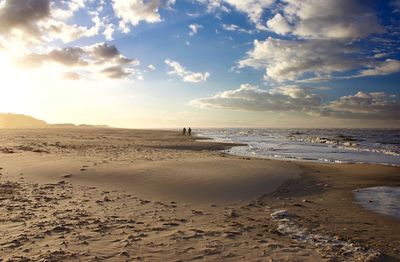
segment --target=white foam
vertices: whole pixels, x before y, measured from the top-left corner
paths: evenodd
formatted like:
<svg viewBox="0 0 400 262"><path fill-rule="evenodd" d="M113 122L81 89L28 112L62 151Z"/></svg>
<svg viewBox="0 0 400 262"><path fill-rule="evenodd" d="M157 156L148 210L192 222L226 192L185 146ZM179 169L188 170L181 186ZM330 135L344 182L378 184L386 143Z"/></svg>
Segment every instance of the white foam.
<svg viewBox="0 0 400 262"><path fill-rule="evenodd" d="M379 252L356 245L349 241L344 241L327 235L314 233L311 232L307 229L295 223L292 215L285 210L277 210L271 213L271 218L278 223L277 231L282 234L289 236L296 241L309 244L316 247L322 253L326 256L333 258L337 257L338 254L344 257L349 261L376 261L382 256Z"/></svg>
<svg viewBox="0 0 400 262"><path fill-rule="evenodd" d="M400 165L400 130L362 130L340 129L327 130L315 129L304 129L299 132L295 132L289 129L207 129L198 131L200 135L211 138L219 142L230 142L247 144L249 146L232 147L227 153L244 156L252 156L264 158L304 161L335 163L373 163L389 165Z"/></svg>

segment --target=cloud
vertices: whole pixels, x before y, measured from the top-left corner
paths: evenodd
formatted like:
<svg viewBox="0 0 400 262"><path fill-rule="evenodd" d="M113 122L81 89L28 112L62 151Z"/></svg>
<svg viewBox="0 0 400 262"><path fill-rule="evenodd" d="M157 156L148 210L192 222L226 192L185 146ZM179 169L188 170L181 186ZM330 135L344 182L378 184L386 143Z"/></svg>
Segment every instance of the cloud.
<svg viewBox="0 0 400 262"><path fill-rule="evenodd" d="M80 80L80 75L74 72L66 72L63 74L63 78L69 80Z"/></svg>
<svg viewBox="0 0 400 262"><path fill-rule="evenodd" d="M100 29L100 24L95 25L89 28L85 26L79 26L74 24L72 25L68 24L63 21L50 20L42 25L42 32L43 32L42 36L41 41L50 42L54 40L59 39L66 43L66 42L70 42L83 37L90 37L94 36L98 34Z"/></svg>
<svg viewBox="0 0 400 262"><path fill-rule="evenodd" d="M345 119L386 119L399 120L400 101L381 92L373 93L368 93L359 92L354 95L344 96L334 101L327 103L323 103L322 96L312 93L315 88L307 88L296 86L284 86L268 90L264 90L249 84L243 84L237 89L220 92L213 96L191 101L192 105L203 108L213 108L237 110L252 111L261 111L287 113L294 112L302 112L312 116L329 117Z"/></svg>
<svg viewBox="0 0 400 262"><path fill-rule="evenodd" d="M358 38L362 38L375 33L381 33L385 30L379 23L376 13L370 6L371 1L355 0L336 0L332 1L320 0L282 0L280 1L272 0L198 0L199 2L207 4L209 11L221 10L227 4L241 12L246 13L251 22L255 24L257 29L264 30L269 30L282 35L291 34L303 38L313 38L317 39L332 38L346 38L351 39ZM264 24L263 15L266 10L275 15Z"/></svg>
<svg viewBox="0 0 400 262"><path fill-rule="evenodd" d="M26 56L22 59L18 61L18 65L25 67L33 67L40 66L44 63L52 61L66 66L85 66L89 63L82 58L85 52L82 48L78 47L70 47L72 48L54 49L47 53L32 53Z"/></svg>
<svg viewBox="0 0 400 262"><path fill-rule="evenodd" d="M95 64L113 64L121 66L128 65L138 66L140 63L137 59L130 59L121 54L119 50L117 49L115 45L110 45L106 43L99 43L89 46L83 48L88 56L92 57L92 62Z"/></svg>
<svg viewBox="0 0 400 262"><path fill-rule="evenodd" d="M246 14L252 23L256 25L257 29L266 30L267 28L263 25L262 18L263 13L265 9L269 8L276 0L196 0L199 2L206 5L208 12L218 12L216 11L230 12L230 9L226 6L228 5L232 7L238 11Z"/></svg>
<svg viewBox="0 0 400 262"><path fill-rule="evenodd" d="M253 49L248 52L246 57L239 62L239 67L251 67L265 70L264 79L280 82L290 81L305 82L318 82L330 80L336 78L342 79L373 75L380 75L392 73L399 71L397 61L392 59L384 63L377 62L378 57L364 55L369 52L366 48L373 34L380 34L385 32L385 28L379 23L376 11L372 7L372 2L359 0L336 0L332 1L320 0L306 0L302 1L294 0L268 1L263 2L257 1L246 1L224 0L239 10L248 5L260 7L253 14L250 7L247 12L252 21L257 24L262 23L262 11L267 10L273 14L265 24L268 30L286 37L282 39L274 39L270 37L265 40L255 40ZM239 30L236 26L223 25L224 29L230 31ZM352 74L352 70L358 70L368 67L357 75ZM257 25L258 29L266 29ZM362 39L367 42L356 41Z"/></svg>
<svg viewBox="0 0 400 262"><path fill-rule="evenodd" d="M113 35L115 31L115 29L114 25L110 24L106 25L104 30L103 33L104 37L105 35L106 40L110 41L113 40Z"/></svg>
<svg viewBox="0 0 400 262"><path fill-rule="evenodd" d="M150 69L152 71L156 70L156 67L154 65L150 64L149 66L148 64L148 69Z"/></svg>
<svg viewBox="0 0 400 262"><path fill-rule="evenodd" d="M271 19L267 21L267 25L270 30L278 34L282 35L289 34L287 33L291 32L291 27L284 17L280 14L278 13Z"/></svg>
<svg viewBox="0 0 400 262"><path fill-rule="evenodd" d="M222 24L222 28L227 31L232 31L230 32L236 31L238 32L252 34L258 32L258 30L247 30L238 26L239 25L231 24Z"/></svg>
<svg viewBox="0 0 400 262"><path fill-rule="evenodd" d="M26 45L32 43L38 43L49 42L60 39L64 42L69 42L82 37L88 37L96 35L102 25L101 20L94 21L94 25L90 27L67 23L72 16L79 10L85 6L86 0L57 1L43 0L2 0L0 7L0 41L8 43L6 47L10 48L14 48L16 44Z"/></svg>
<svg viewBox="0 0 400 262"><path fill-rule="evenodd" d="M41 30L38 25L38 22L50 18L50 4L49 0L9 0L3 2L0 9L0 32L3 34L12 34L18 31L34 37L39 37L41 33Z"/></svg>
<svg viewBox="0 0 400 262"><path fill-rule="evenodd" d="M110 45L105 43L101 43L90 47L91 51L93 55L99 58L106 59L111 59L116 57L120 55L119 51L118 50L114 45Z"/></svg>
<svg viewBox="0 0 400 262"><path fill-rule="evenodd" d="M62 65L69 68L85 69L90 71L97 72L110 78L124 78L129 76L135 72L131 70L134 67L139 65L139 61L135 59L129 59L122 55L115 46L104 43L99 43L94 45L81 47L71 47L56 49L54 49L46 53L32 53L24 57L18 61L18 64L24 67L38 67L44 64L54 63Z"/></svg>
<svg viewBox="0 0 400 262"><path fill-rule="evenodd" d="M52 15L53 17L57 17L63 20L69 19L73 16L75 12L85 7L87 0L71 0L67 1L59 1L55 2L55 1L51 2L51 6L53 6Z"/></svg>
<svg viewBox="0 0 400 262"><path fill-rule="evenodd" d="M355 54L355 49L343 42L326 40L283 40L268 38L264 41L255 40L253 50L249 51L246 58L238 62L240 67L248 66L258 69L265 69L266 73L265 78L281 82L289 80L294 81L303 77L307 74L314 76L326 75L335 72L341 72L355 68L361 63Z"/></svg>
<svg viewBox="0 0 400 262"><path fill-rule="evenodd" d="M230 12L230 9L225 6L223 0L196 0L199 2L207 6L207 10L208 12L212 12L221 11L226 13Z"/></svg>
<svg viewBox="0 0 400 262"><path fill-rule="evenodd" d="M313 94L309 94L302 88L295 86L289 86L271 90L263 90L249 84L242 84L238 89L221 92L211 97L195 100L190 103L198 107L218 108L238 110L255 111L302 111L312 107L318 107L321 103L321 98L318 96Z"/></svg>
<svg viewBox="0 0 400 262"><path fill-rule="evenodd" d="M388 55L388 53L375 53L373 57L376 58L381 58L389 56Z"/></svg>
<svg viewBox="0 0 400 262"><path fill-rule="evenodd" d="M171 10L172 10L174 5L175 5L176 1L177 0L167 0L166 5L167 8Z"/></svg>
<svg viewBox="0 0 400 262"><path fill-rule="evenodd" d="M203 28L203 26L195 23L194 24L190 24L189 27L190 30L189 35L192 36L196 34L197 34L199 29Z"/></svg>
<svg viewBox="0 0 400 262"><path fill-rule="evenodd" d="M71 48L65 48L61 49L53 50L48 54L48 59L68 66L79 65L83 66L87 65L87 62L81 59L81 57L84 53L83 49L79 47L75 47Z"/></svg>
<svg viewBox="0 0 400 262"><path fill-rule="evenodd" d="M250 20L251 21L255 24L256 24L257 29L265 30L267 28L263 25L262 20L262 16L264 9L268 8L276 1L274 0L224 0L224 1L232 6L239 11L242 12L246 13Z"/></svg>
<svg viewBox="0 0 400 262"><path fill-rule="evenodd" d="M237 31L241 28L240 27L234 24L222 24L223 29L227 31Z"/></svg>
<svg viewBox="0 0 400 262"><path fill-rule="evenodd" d="M400 60L388 59L378 64L377 63L376 67L370 69L362 70L358 76L358 77L363 76L371 76L386 75L400 72Z"/></svg>
<svg viewBox="0 0 400 262"><path fill-rule="evenodd" d="M172 60L167 59L165 62L172 70L168 72L168 74L175 75L176 75L182 78L184 82L198 83L207 81L207 80L210 75L210 73L206 72L201 73L197 72L193 72L188 70L177 62Z"/></svg>
<svg viewBox="0 0 400 262"><path fill-rule="evenodd" d="M320 110L320 116L327 116L339 118L362 119L370 119L393 120L400 120L400 101L382 92L377 92L369 93L359 92L354 95L344 96L339 99L340 100L330 102L329 104Z"/></svg>
<svg viewBox="0 0 400 262"><path fill-rule="evenodd" d="M374 76L380 76L398 73L400 72L400 61L393 59L387 59L384 61L371 61L369 65L367 65L368 69L360 70L359 73L347 76L337 76L333 77L328 75L322 76L318 76L299 80L296 82L303 83L307 83L324 82L336 79L350 79L363 77ZM372 58L379 58L382 56L375 56ZM361 63L360 66L364 66Z"/></svg>
<svg viewBox="0 0 400 262"><path fill-rule="evenodd" d="M115 66L111 66L103 69L101 72L103 74L109 78L116 79L121 79L126 77L130 75L131 74L130 72L125 70L124 67L117 65Z"/></svg>
<svg viewBox="0 0 400 262"><path fill-rule="evenodd" d="M391 4L397 9L393 10L396 12L398 12L400 8L400 0L393 0Z"/></svg>
<svg viewBox="0 0 400 262"><path fill-rule="evenodd" d="M376 13L369 5L368 1L356 0L337 0L333 1L319 0L305 0L301 1L295 0L283 0L284 6L282 10L282 14L278 13L271 19L267 23L270 30L283 35L290 33L296 36L304 38L323 39L329 38L331 39L344 38L349 39L364 38L375 33L381 33L385 30L379 23Z"/></svg>
<svg viewBox="0 0 400 262"><path fill-rule="evenodd" d="M207 81L207 80L210 75L208 72L202 73L193 73L191 72L189 73L183 77L184 82L198 83Z"/></svg>
<svg viewBox="0 0 400 262"><path fill-rule="evenodd" d="M142 21L149 23L153 23L160 22L161 18L159 12L161 5L160 0L113 0L113 8L116 15L122 20L120 24L120 28L124 31L126 31L127 24L130 24L134 26L138 25Z"/></svg>

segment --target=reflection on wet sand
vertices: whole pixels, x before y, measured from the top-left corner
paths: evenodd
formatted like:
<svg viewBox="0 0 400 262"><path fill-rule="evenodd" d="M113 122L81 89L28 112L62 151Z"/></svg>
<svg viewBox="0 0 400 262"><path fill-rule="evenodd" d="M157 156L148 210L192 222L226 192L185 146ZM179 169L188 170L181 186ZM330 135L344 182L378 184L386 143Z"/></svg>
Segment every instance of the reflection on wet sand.
<svg viewBox="0 0 400 262"><path fill-rule="evenodd" d="M380 186L378 187L373 187L355 190L355 197L358 203L364 207L370 210L377 212L381 214L392 216L400 219L400 187L390 187Z"/></svg>

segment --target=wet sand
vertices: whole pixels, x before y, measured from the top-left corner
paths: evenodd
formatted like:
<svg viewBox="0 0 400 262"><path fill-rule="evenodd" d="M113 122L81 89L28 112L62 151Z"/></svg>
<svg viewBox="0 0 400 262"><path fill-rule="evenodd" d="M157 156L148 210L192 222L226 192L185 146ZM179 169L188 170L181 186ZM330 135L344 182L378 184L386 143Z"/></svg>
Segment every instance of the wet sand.
<svg viewBox="0 0 400 262"><path fill-rule="evenodd" d="M378 251L383 255L377 261L400 261L400 219L379 214L365 209L355 202L353 190L375 186L400 186L400 169L396 167L364 164L331 164L297 163L302 169L301 179L288 181L275 192L260 198L261 202L273 209L283 209L292 214L292 219L297 225L308 229L309 233L323 233L339 240L349 241L357 245Z"/></svg>
<svg viewBox="0 0 400 262"><path fill-rule="evenodd" d="M231 156L218 151L230 145L205 141L197 142L195 137L182 137L179 132L113 129L93 129L76 128L68 129L0 130L0 220L0 257L6 261L48 260L53 261L163 261L190 261L195 260L218 261L324 261L348 260L353 261L399 261L400 232L398 220L365 210L354 202L352 189L379 185L400 186L400 169L375 165L331 165L264 160Z"/></svg>

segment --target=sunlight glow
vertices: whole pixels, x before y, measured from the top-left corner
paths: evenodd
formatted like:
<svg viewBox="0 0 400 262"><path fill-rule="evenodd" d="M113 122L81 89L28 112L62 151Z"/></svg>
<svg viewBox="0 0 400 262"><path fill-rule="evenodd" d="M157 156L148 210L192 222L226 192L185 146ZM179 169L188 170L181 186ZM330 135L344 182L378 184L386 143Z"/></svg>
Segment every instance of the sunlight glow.
<svg viewBox="0 0 400 262"><path fill-rule="evenodd" d="M30 103L26 99L26 92L28 84L27 78L19 70L14 67L9 58L4 53L0 53L0 72L2 72L0 75L0 81L1 85L0 92L0 112L17 112L21 113L25 111L30 106L26 103Z"/></svg>

